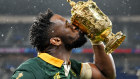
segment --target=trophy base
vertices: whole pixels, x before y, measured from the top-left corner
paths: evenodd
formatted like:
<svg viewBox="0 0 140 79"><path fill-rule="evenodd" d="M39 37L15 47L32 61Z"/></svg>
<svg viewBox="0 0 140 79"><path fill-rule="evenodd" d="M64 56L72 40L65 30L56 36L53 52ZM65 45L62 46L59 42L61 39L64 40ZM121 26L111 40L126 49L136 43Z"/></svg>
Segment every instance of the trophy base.
<svg viewBox="0 0 140 79"><path fill-rule="evenodd" d="M112 53L117 47L119 47L124 40L126 36L121 33L123 32L118 32L115 34L112 33L113 38L110 36L111 37L107 43L106 42L105 52L108 54Z"/></svg>

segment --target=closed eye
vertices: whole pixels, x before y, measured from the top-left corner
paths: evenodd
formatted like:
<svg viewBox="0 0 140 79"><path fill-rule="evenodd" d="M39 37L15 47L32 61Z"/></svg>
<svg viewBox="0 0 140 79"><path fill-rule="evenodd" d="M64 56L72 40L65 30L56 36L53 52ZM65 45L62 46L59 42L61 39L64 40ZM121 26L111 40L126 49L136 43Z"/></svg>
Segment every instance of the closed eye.
<svg viewBox="0 0 140 79"><path fill-rule="evenodd" d="M67 20L65 22L67 28L73 28Z"/></svg>
<svg viewBox="0 0 140 79"><path fill-rule="evenodd" d="M67 28L68 26L69 25L67 20L65 22Z"/></svg>
<svg viewBox="0 0 140 79"><path fill-rule="evenodd" d="M65 23L66 21L65 25L66 23L66 28L71 28L73 30L79 30L79 27L72 25L66 20Z"/></svg>

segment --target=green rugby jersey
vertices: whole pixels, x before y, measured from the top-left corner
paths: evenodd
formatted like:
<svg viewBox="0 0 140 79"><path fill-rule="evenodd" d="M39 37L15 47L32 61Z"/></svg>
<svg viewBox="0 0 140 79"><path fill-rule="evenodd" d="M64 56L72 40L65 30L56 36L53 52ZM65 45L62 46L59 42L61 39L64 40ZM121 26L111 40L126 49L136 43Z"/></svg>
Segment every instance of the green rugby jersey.
<svg viewBox="0 0 140 79"><path fill-rule="evenodd" d="M33 58L26 61L19 66L16 70L11 78L12 79L80 79L80 75L81 69L82 64L74 60L70 59L71 64L71 68L68 75L66 77L64 67L63 65L64 61L60 59L54 57L46 53L40 53L40 55L38 55L38 57Z"/></svg>

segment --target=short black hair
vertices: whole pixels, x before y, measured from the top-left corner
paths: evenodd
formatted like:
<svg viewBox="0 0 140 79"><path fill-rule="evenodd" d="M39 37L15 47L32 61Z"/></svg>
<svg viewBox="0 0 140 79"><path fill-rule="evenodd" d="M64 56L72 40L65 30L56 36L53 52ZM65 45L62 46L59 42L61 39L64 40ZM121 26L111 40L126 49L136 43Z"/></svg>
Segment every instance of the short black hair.
<svg viewBox="0 0 140 79"><path fill-rule="evenodd" d="M48 40L50 37L48 33L48 30L49 32L51 25L52 27L52 24L54 23L50 22L50 18L55 14L49 9L48 8L47 12L43 13L40 13L38 17L36 19L32 25L30 29L30 33L29 33L31 45L37 49L39 51L44 51L46 47L50 44L49 40Z"/></svg>

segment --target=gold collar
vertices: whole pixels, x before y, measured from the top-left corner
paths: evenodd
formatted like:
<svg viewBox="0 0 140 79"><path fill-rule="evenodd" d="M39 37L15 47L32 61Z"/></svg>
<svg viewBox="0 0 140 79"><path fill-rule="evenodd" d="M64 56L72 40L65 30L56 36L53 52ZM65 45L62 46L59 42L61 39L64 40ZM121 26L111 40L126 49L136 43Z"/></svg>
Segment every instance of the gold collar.
<svg viewBox="0 0 140 79"><path fill-rule="evenodd" d="M46 62L50 64L60 68L62 65L64 61L55 57L52 56L47 53L38 53L38 57L39 57Z"/></svg>

